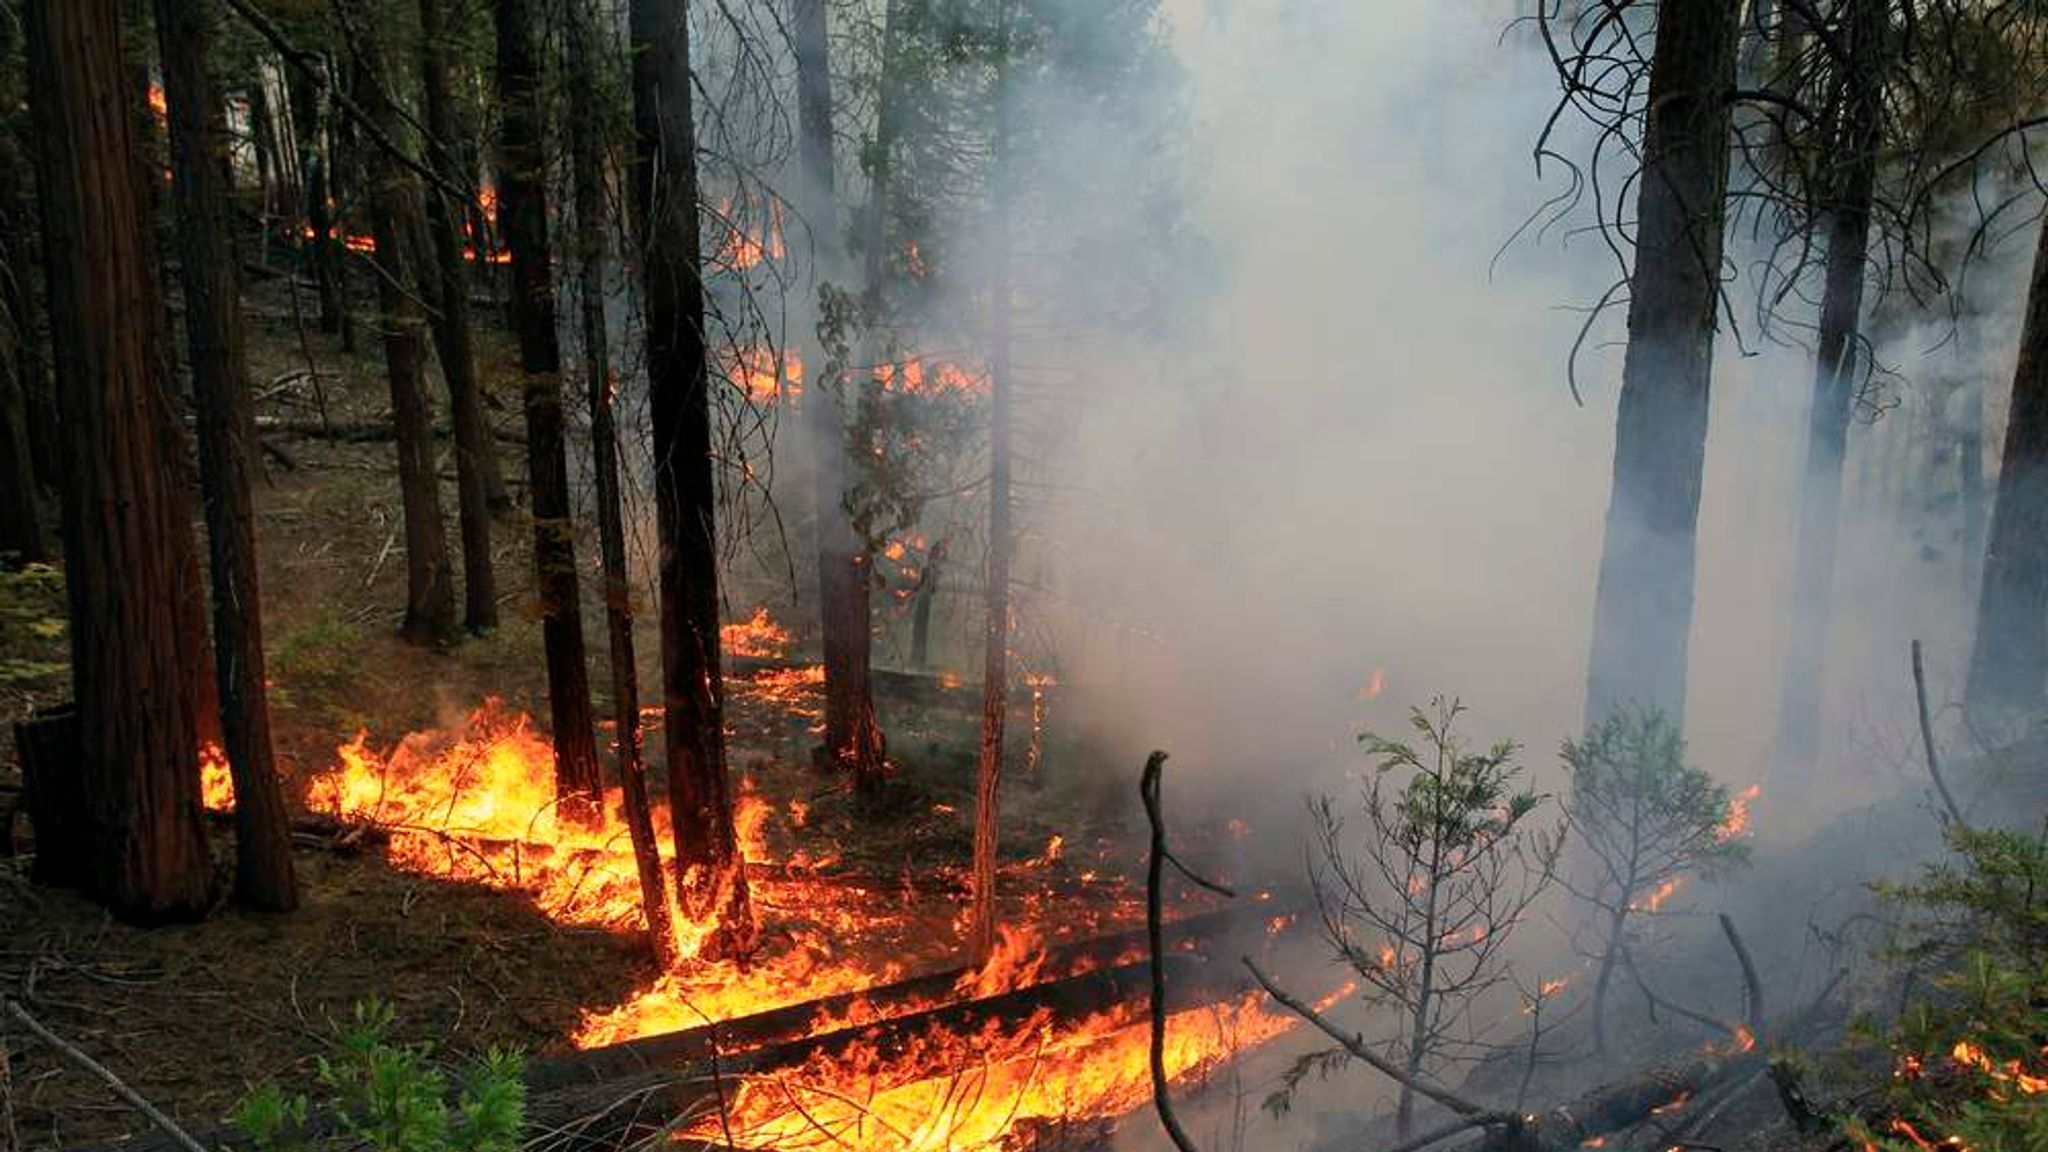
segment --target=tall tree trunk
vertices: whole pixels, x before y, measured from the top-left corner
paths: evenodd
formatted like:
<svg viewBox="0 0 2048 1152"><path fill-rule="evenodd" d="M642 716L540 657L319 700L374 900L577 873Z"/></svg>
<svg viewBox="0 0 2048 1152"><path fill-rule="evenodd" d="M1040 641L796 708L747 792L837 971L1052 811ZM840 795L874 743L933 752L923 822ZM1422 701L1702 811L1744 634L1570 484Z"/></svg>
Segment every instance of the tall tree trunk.
<svg viewBox="0 0 2048 1152"><path fill-rule="evenodd" d="M420 279L433 285L436 315L432 326L442 373L450 398L457 459L458 520L462 545L464 581L464 628L479 635L497 627L497 593L491 553L491 493L497 469L494 447L481 405L469 317L466 274L455 219L461 208L440 191L429 191L425 207L435 260L431 274L424 270ZM438 171L448 183L462 188L470 183L464 174L452 170L446 146L457 137L455 108L446 60L450 27L443 0L419 0L422 81L425 95L426 130L442 147L429 150ZM502 495L502 479L495 484Z"/></svg>
<svg viewBox="0 0 2048 1152"><path fill-rule="evenodd" d="M286 912L298 906L289 819L276 772L270 733L252 504L247 471L256 442L247 374L233 225L229 139L218 90L207 60L217 12L211 0L156 0L156 22L163 66L178 214L189 357L198 412L200 477L212 575L213 639L221 725L236 796L236 897L259 911Z"/></svg>
<svg viewBox="0 0 2048 1152"><path fill-rule="evenodd" d="M30 381L23 350L36 334L23 328L11 301L0 295L0 568L41 561L48 558L37 503L38 491L32 459L32 436L28 426ZM26 264L13 249L8 235L0 235L0 275L12 275Z"/></svg>
<svg viewBox="0 0 2048 1152"><path fill-rule="evenodd" d="M845 506L851 473L842 395L872 387L860 371L840 371L830 380L824 378L825 355L813 358L822 368L807 401L817 466L814 498L818 530L820 604L825 696L821 766L850 773L859 794L877 794L884 779L884 739L874 711L872 684L871 554ZM839 267L827 14L824 0L795 0L791 36L797 65L804 214L821 233L819 266L824 274L835 274ZM883 254L893 146L901 101L891 77L891 51L900 33L899 5L891 2L886 32L883 89L866 221L865 279L870 322L880 317L886 264Z"/></svg>
<svg viewBox="0 0 2048 1152"><path fill-rule="evenodd" d="M2044 226L2036 251L1995 494L1965 701L1974 719L2038 710L2048 678L2048 226Z"/></svg>
<svg viewBox="0 0 2048 1152"><path fill-rule="evenodd" d="M306 234L302 233L302 258L312 266L319 303L319 329L334 335L342 330L342 301L340 287L341 250L329 202L327 151L323 142L325 125L318 88L302 68L294 66L285 70L299 152L302 177Z"/></svg>
<svg viewBox="0 0 2048 1152"><path fill-rule="evenodd" d="M497 91L500 109L498 156L501 221L512 260L513 311L524 373L524 403L536 569L548 679L558 802L570 813L594 814L602 801L602 783L594 736L575 556L554 307L539 96L540 63L535 44L531 0L497 0Z"/></svg>
<svg viewBox="0 0 2048 1152"><path fill-rule="evenodd" d="M1011 65L1008 60L1010 9L1006 3L1000 18L992 160L990 387L990 497L982 724L976 779L976 801L972 868L971 949L977 964L990 958L996 941L999 799L1008 696L1009 590L1013 535L1011 525L1011 317L1012 297L1010 235L1013 207Z"/></svg>
<svg viewBox="0 0 2048 1152"><path fill-rule="evenodd" d="M1667 0L1661 5L1648 96L1628 322L1629 335L1618 414L1612 488L1596 594L1587 701L1588 724L1596 724L1618 706L1635 701L1682 720L1694 591L1696 535L1705 450L1729 158L1730 110L1724 94L1733 82L1739 7L1721 0Z"/></svg>
<svg viewBox="0 0 2048 1152"><path fill-rule="evenodd" d="M608 58L598 51L598 26L591 0L570 0L567 37L572 173L578 240L578 291L593 453L595 497L605 583L605 602L622 802L634 851L651 944L664 965L674 959L676 941L649 803L642 746L630 576L628 567L608 331L605 314L605 190L603 181L604 119L599 100L599 77L608 70Z"/></svg>
<svg viewBox="0 0 2048 1152"><path fill-rule="evenodd" d="M1801 494L1790 628L1781 700L1778 765L1806 776L1819 755L1825 667L1833 605L1833 586L1847 438L1857 377L1857 346L1883 108L1887 6L1884 0L1847 0L1846 37L1851 58L1843 63L1846 110L1833 153L1834 170L1813 396L1809 415L1807 459Z"/></svg>
<svg viewBox="0 0 2048 1152"><path fill-rule="evenodd" d="M199 802L200 637L192 627L200 604L189 513L174 491L184 472L168 452L178 423L160 355L162 306L145 238L134 163L135 147L116 0L31 0L26 9L48 295L65 453L63 508L73 687L79 717L80 793L84 798L87 874L72 878L124 918L152 921L202 916L213 889Z"/></svg>
<svg viewBox="0 0 2048 1152"><path fill-rule="evenodd" d="M679 900L684 913L708 928L703 951L714 956L750 949L755 931L733 817L733 796L725 760L714 517L716 494L711 455L710 393L705 338L695 137L692 110L687 0L632 0L631 27L636 138L635 203L642 222L648 380L656 495L665 732Z"/></svg>
<svg viewBox="0 0 2048 1152"><path fill-rule="evenodd" d="M30 173L33 129L21 111L26 105L23 78L27 71L19 21L0 20L0 109L0 192L0 305L17 341L10 356L22 392L30 458L36 485L54 495L61 486L62 461L55 392L51 386L41 330L39 302L31 272L39 242L36 225L35 191Z"/></svg>
<svg viewBox="0 0 2048 1152"><path fill-rule="evenodd" d="M420 278L423 197L417 178L380 149L371 149L367 173L381 317L403 509L408 592L401 634L414 643L445 643L456 631L455 600L431 429L431 408L422 382L425 338L423 310L415 294ZM406 135L403 117L395 104L391 70L382 63L389 55L380 32L366 37L356 72L356 99L379 129L395 141ZM356 27L371 28L359 11Z"/></svg>

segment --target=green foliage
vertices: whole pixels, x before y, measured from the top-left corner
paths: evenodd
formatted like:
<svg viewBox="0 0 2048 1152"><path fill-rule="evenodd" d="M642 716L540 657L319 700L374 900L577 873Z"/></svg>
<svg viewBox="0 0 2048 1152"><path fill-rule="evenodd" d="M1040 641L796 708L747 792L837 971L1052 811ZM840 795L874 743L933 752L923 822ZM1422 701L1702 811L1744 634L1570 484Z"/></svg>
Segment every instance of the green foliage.
<svg viewBox="0 0 2048 1152"><path fill-rule="evenodd" d="M373 999L356 1004L351 1024L338 1030L335 1054L317 1059L318 1080L326 1094L317 1111L334 1122L329 1142L381 1152L517 1152L526 1110L521 1056L496 1049L455 1074L452 1107L448 1072L434 1060L430 1044L400 1045L390 1039L395 1017L390 1004ZM252 1091L232 1118L259 1152L299 1152L320 1145L309 1122L316 1109L305 1094L289 1094L272 1082Z"/></svg>
<svg viewBox="0 0 2048 1152"><path fill-rule="evenodd" d="M45 564L30 564L11 571L0 567L0 685L40 687L61 678L69 667L66 640L68 616L63 575L59 568Z"/></svg>
<svg viewBox="0 0 2048 1152"><path fill-rule="evenodd" d="M1958 859L1928 866L1915 884L1880 889L1883 895L1913 916L1912 926L1890 958L1914 969L1934 968L1936 973L1896 1021L1882 1026L1864 1019L1857 1028L1866 1045L1883 1053L1892 1071L1880 1094L1881 1106L1841 1121L1850 1137L1889 1152L1926 1152L1928 1143L1978 1152L2048 1152L2048 829L2040 836L1951 826L1947 838Z"/></svg>

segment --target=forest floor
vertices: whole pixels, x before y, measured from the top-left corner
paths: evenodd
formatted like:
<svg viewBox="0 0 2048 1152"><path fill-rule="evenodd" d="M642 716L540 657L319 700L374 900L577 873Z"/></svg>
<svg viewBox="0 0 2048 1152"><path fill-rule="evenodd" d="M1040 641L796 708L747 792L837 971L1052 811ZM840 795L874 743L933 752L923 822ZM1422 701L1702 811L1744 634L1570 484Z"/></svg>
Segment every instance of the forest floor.
<svg viewBox="0 0 2048 1152"><path fill-rule="evenodd" d="M0 688L0 847L0 988L28 999L46 1022L178 1119L203 1127L219 1121L254 1084L309 1085L316 1056L355 1002L373 994L395 1004L400 1036L460 1052L515 1045L537 1054L561 1050L584 1018L625 1002L657 974L634 932L563 925L542 914L524 892L403 872L372 847L358 852L304 845L296 856L304 906L290 917L260 917L223 904L203 924L146 930L122 925L71 893L32 887L22 855L33 839L19 814L11 722L69 695L62 668ZM494 558L503 604L499 631L440 650L406 645L395 634L406 578L392 445L265 434L288 459L271 458L255 488L272 706L280 768L297 789L335 764L336 749L361 730L376 749L418 730L455 727L488 697L544 717L545 686L527 529L517 509L494 526ZM783 815L766 830L776 849L838 854L856 868L937 878L966 866L980 692L947 681L936 691L878 700L896 772L882 810L856 809L842 786L809 767L816 702L756 692L729 680L728 725L733 767L778 813L805 812L800 826ZM1077 751L1046 786L1014 789L1003 813L1012 861L1064 880L1061 922L1077 933L1129 920L1136 861L1097 801L1104 786L1123 793L1132 781L1088 768ZM274 282L251 292L251 372L264 418L373 424L386 420L388 397L374 331L367 322L357 350L292 322L291 304ZM0 1037L0 1147L59 1148L139 1130L142 1121L102 1087L17 1033ZM955 888L936 884L857 896L873 914L873 938L840 942L849 951L884 954L913 972L960 963ZM593 538L580 542L591 678L599 717L610 715ZM479 308L479 362L493 397L516 397L509 336ZM494 400L502 469L515 498L525 495L516 403ZM642 685L654 684L658 654L650 610L638 626ZM452 449L442 440L443 501L454 549ZM216 822L214 853L224 876L231 863L231 839ZM311 361L322 387L287 381ZM1055 829L1069 845L1064 854L1045 851ZM802 915L768 902L763 919ZM659 744L649 746L658 788Z"/></svg>

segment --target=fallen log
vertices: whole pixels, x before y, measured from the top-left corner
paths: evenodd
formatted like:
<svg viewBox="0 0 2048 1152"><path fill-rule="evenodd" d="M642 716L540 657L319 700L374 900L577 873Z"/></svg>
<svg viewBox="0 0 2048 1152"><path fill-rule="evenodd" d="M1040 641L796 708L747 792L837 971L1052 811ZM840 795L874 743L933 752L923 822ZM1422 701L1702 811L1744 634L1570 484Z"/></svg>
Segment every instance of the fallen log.
<svg viewBox="0 0 2048 1152"><path fill-rule="evenodd" d="M860 1012L876 1020L887 1020L960 999L958 989L974 978L977 969L967 966L910 978L887 985L840 994L691 1029L640 1038L535 1064L526 1072L529 1091L540 1092L579 1084L602 1083L709 1058L716 1052L729 1054L796 1040ZM1264 930L1271 906L1213 911L1165 925L1166 946L1170 951L1228 955ZM1062 979L1131 962L1144 956L1145 929L1138 928L1048 949L1037 969L1043 979Z"/></svg>
<svg viewBox="0 0 2048 1152"><path fill-rule="evenodd" d="M390 442L396 435L389 421L327 421L257 416L258 432L331 442L357 444ZM493 435L500 442L524 447L527 442L524 434L514 430L493 428ZM435 439L453 439L452 426L436 423L430 431Z"/></svg>

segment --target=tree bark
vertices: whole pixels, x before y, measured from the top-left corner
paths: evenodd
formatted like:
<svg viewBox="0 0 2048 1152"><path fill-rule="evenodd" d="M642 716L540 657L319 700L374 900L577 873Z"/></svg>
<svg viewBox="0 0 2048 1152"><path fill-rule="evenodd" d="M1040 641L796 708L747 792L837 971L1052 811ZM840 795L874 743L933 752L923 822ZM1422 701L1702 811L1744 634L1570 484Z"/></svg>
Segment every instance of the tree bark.
<svg viewBox="0 0 2048 1152"><path fill-rule="evenodd" d="M325 129L318 89L301 68L287 66L285 73L299 152L301 177L304 194L305 231L301 233L301 254L314 273L319 305L319 328L323 333L336 334L342 330L342 301L340 289L340 242L336 234L329 201L327 151L322 141Z"/></svg>
<svg viewBox="0 0 2048 1152"><path fill-rule="evenodd" d="M61 485L62 465L55 392L51 388L41 329L39 304L31 271L38 247L35 192L29 170L33 148L30 125L19 111L26 106L22 78L26 72L19 21L0 21L0 109L0 191L0 266L0 310L15 336L11 359L22 394L30 460L36 484L53 495Z"/></svg>
<svg viewBox="0 0 2048 1152"><path fill-rule="evenodd" d="M1628 321L1629 335L1618 414L1612 489L1597 587L1587 698L1589 726L1628 702L1660 709L1678 721L1683 718L1695 572L1696 533L1704 462L1729 159L1730 110L1724 93L1733 84L1739 8L1723 0L1668 0L1661 5L1649 88Z"/></svg>
<svg viewBox="0 0 2048 1152"><path fill-rule="evenodd" d="M1833 604L1833 585L1847 440L1858 371L1857 342L1880 140L1888 15L1884 0L1847 0L1846 32L1851 59L1842 62L1847 109L1834 150L1834 185L1828 215L1828 242L1813 395L1809 417L1806 466L1802 486L1791 617L1780 716L1778 767L1808 776L1820 751L1825 666Z"/></svg>
<svg viewBox="0 0 2048 1152"><path fill-rule="evenodd" d="M431 411L422 380L425 321L417 293L423 224L422 192L416 176L378 149L372 149L367 174L382 327L403 510L408 591L401 634L413 643L436 644L452 640L456 627L452 569L448 555L431 431ZM404 120L393 101L390 69L381 64L388 54L380 33L372 32L365 40L357 70L357 100L381 130L395 140L405 136ZM357 28L372 28L358 11Z"/></svg>
<svg viewBox="0 0 2048 1152"><path fill-rule="evenodd" d="M711 928L704 950L713 954L740 952L750 948L755 930L735 830L722 727L717 560L714 537L715 486L712 468L709 382L705 340L695 136L692 114L687 0L632 0L631 27L637 158L633 190L642 225L647 354L656 496L664 712L678 895L685 914Z"/></svg>
<svg viewBox="0 0 2048 1152"><path fill-rule="evenodd" d="M1995 494L1976 617L1975 638L1966 691L1966 705L1975 718L2038 708L2048 676L2048 226L2044 226L2036 251Z"/></svg>
<svg viewBox="0 0 2048 1152"><path fill-rule="evenodd" d="M74 693L80 720L79 792L84 798L85 874L70 878L125 918L148 922L203 916L214 889L199 803L200 639L193 627L200 598L189 513L173 492L184 472L167 451L178 433L157 330L163 314L140 207L116 0L34 0L26 6L48 294L65 452L63 510Z"/></svg>
<svg viewBox="0 0 2048 1152"><path fill-rule="evenodd" d="M608 58L597 50L598 26L591 0L572 0L566 17L573 191L578 237L578 291L592 441L595 496L602 559L618 764L624 812L633 847L650 939L657 958L665 964L673 960L677 947L648 795L642 744L630 574L628 567L608 331L605 314L605 193L602 162L605 144L598 80L608 69Z"/></svg>
<svg viewBox="0 0 2048 1152"><path fill-rule="evenodd" d="M464 582L464 628L474 634L484 634L497 627L497 592L491 552L492 490L504 497L494 449L480 399L468 306L466 276L455 219L461 209L440 192L429 192L425 211L435 259L431 273L423 269L421 280L433 284L435 315L432 327L455 430L459 529L462 545ZM419 0L421 77L424 90L427 132L444 147L457 137L456 117L446 58L450 27L444 0ZM464 187L464 174L452 170L445 147L429 152L446 181Z"/></svg>
<svg viewBox="0 0 2048 1152"><path fill-rule="evenodd" d="M525 375L524 401L537 585L542 613L558 799L568 811L594 813L601 802L602 784L594 736L575 558L554 307L539 96L539 65L530 0L497 0L497 90L500 113L498 154L501 224L512 260L513 312Z"/></svg>
<svg viewBox="0 0 2048 1152"><path fill-rule="evenodd" d="M825 356L813 359L822 367L807 402L817 467L814 499L817 520L822 653L825 673L822 766L850 773L858 794L877 794L885 777L885 742L874 708L872 681L872 557L845 504L851 472L842 394L871 387L859 371L840 371L835 379L824 379ZM819 267L827 275L840 267L827 15L824 0L795 0L791 37L797 64L804 214L821 235ZM880 316L886 264L882 251L890 183L890 154L901 104L890 76L892 58L887 50L899 35L900 13L888 11L886 18L884 78L866 229L866 288L870 319Z"/></svg>
<svg viewBox="0 0 2048 1152"><path fill-rule="evenodd" d="M256 442L248 384L234 239L229 141L222 102L207 60L217 12L211 0L157 0L156 22L164 74L178 215L188 348L198 412L200 478L212 576L213 644L222 734L236 794L236 896L242 903L262 911L287 912L298 906L289 821L273 758L262 643L261 604L248 472Z"/></svg>
<svg viewBox="0 0 2048 1152"><path fill-rule="evenodd" d="M996 894L1000 783L1008 702L1009 584L1013 541L1011 523L1011 310L1012 298L1010 238L1012 145L1011 64L1007 59L1011 10L1006 3L1002 13L995 104L995 129L992 142L993 223L991 228L990 433L990 498L982 730L977 765L970 939L973 957L982 962L992 954L996 940Z"/></svg>

